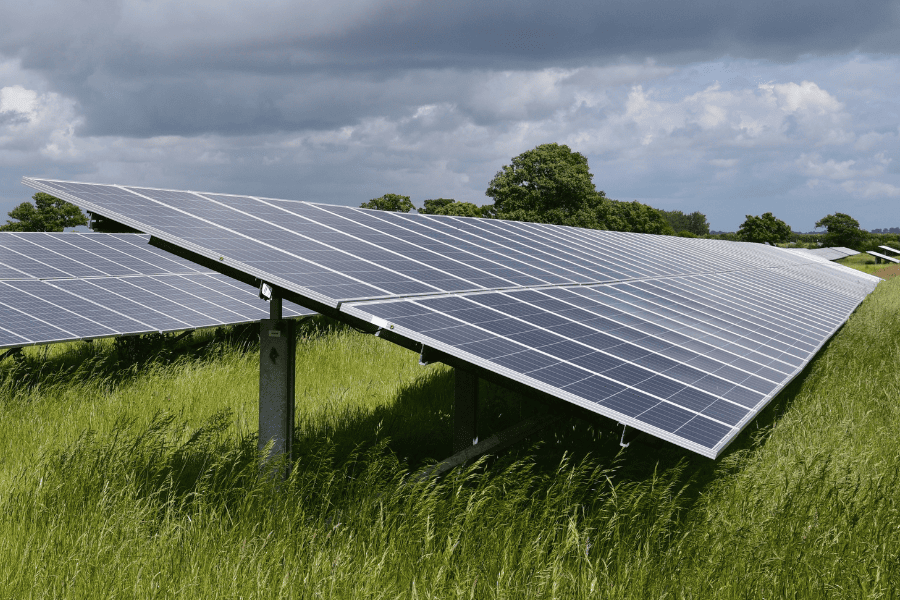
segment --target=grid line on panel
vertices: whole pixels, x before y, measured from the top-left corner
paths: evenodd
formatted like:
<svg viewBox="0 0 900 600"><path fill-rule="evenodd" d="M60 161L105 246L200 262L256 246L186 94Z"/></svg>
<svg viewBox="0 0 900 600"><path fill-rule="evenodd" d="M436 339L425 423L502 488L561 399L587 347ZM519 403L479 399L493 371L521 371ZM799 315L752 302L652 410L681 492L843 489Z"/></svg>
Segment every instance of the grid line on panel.
<svg viewBox="0 0 900 600"><path fill-rule="evenodd" d="M779 336L784 335L785 327L778 325L771 320L755 319L731 317L720 308L710 306L708 300L705 304L696 295L669 282L665 287L658 282L647 281L640 287L636 284L622 284L622 287L633 286L637 290L644 290L653 297L647 300L660 308L650 311L661 316L667 316L659 311L666 309L666 305L677 314L690 318L690 312L696 312L706 315L706 319L698 319L701 323L712 324L721 321L725 323L725 327L717 327L722 330L734 330L738 327L743 333L737 333L743 338L760 333L760 329L764 329L763 337L774 340ZM748 325L754 321L757 325L758 329L750 329ZM626 290L627 293L640 297L636 292ZM802 336L801 331L792 331L797 336ZM670 292L664 296L665 291Z"/></svg>
<svg viewBox="0 0 900 600"><path fill-rule="evenodd" d="M538 268L539 273L529 273L522 269L521 265L535 268L517 258L501 253L495 248L487 248L440 228L434 227L430 219L405 219L404 215L349 207L327 207L317 204L310 204L315 208L354 223L358 223L374 231L379 231L370 225L353 220L343 214L347 212L379 222L385 225L403 230L415 236L440 245L452 252L462 252L471 257L478 259L483 258L475 253L468 247L473 246L482 253L486 253L485 258L491 258L505 270L509 270L520 278L531 279L526 285L553 285L560 276L544 268ZM461 244L454 246L434 234L458 240ZM521 287L509 279L506 288ZM436 255L444 257L447 255L428 249ZM493 275L500 278L510 277L498 273ZM426 230L432 233L431 238L421 230ZM566 283L577 283L572 279L567 279ZM450 257L453 260L458 260L464 265L469 263ZM512 265L511 261L518 263L517 267ZM471 266L482 270L484 267ZM502 289L500 286L489 289ZM503 262L496 261L502 257Z"/></svg>
<svg viewBox="0 0 900 600"><path fill-rule="evenodd" d="M608 261L615 261L616 268L629 274L628 279L640 279L648 277L681 274L680 271L673 273L671 269L667 270L649 261L640 262L629 255L629 247L621 247L615 248L609 238L614 237L616 232L610 232L598 230L596 234L590 236L587 231L574 228L553 228L534 223L516 223L515 227L521 234L540 235L542 239L553 238L563 252L576 252L587 256L587 260L595 260L599 258ZM681 257L661 256L666 265L678 264L682 262Z"/></svg>
<svg viewBox="0 0 900 600"><path fill-rule="evenodd" d="M30 234L16 233L12 235L25 239L46 253L50 253L78 262L98 272L94 274L79 274L78 277L101 276L117 276L138 274L138 271L99 255L73 242L77 241L81 242L85 240L85 234L75 233L60 235L54 235L50 233L36 233Z"/></svg>
<svg viewBox="0 0 900 600"><path fill-rule="evenodd" d="M204 222L217 228L221 229L257 244L261 245L294 258L310 264L327 271L346 278L360 284L369 286L387 294L387 290L368 283L354 277L342 274L338 271L309 260L296 254L277 247L275 245L255 240L250 236L222 226L218 225L214 222L203 218L143 194L134 191L133 189L120 186L122 190L130 192L163 206ZM199 194L191 193L199 198L203 198Z"/></svg>
<svg viewBox="0 0 900 600"><path fill-rule="evenodd" d="M0 246L0 262L12 265L19 265L18 270L23 271L28 274L29 278L41 279L43 278L66 277L72 277L72 274L63 271L39 260L33 259L22 253L4 246ZM35 276L36 272L41 274Z"/></svg>
<svg viewBox="0 0 900 600"><path fill-rule="evenodd" d="M98 276L104 276L104 272L53 251L29 239L36 236L17 232L6 232L0 239L0 245L5 250L21 256L24 261L35 262L62 273L67 277Z"/></svg>
<svg viewBox="0 0 900 600"><path fill-rule="evenodd" d="M607 256L602 271L598 271L600 266L594 261L584 258L584 254L591 255L582 248L560 248L555 244L551 244L549 239L537 240L523 237L516 229L522 224L512 221L504 221L484 220L461 217L434 217L428 219L440 222L444 219L454 222L458 228L485 241L488 235L504 240L504 246L514 251L523 252L522 247L537 253L537 258L543 262L560 261L567 265L567 269L585 270L598 274L600 278L580 282L586 284L617 280L622 277L633 278L636 274L622 268L618 263ZM581 262L575 262L573 257L578 257ZM611 272L617 277L610 277Z"/></svg>
<svg viewBox="0 0 900 600"><path fill-rule="evenodd" d="M83 195L87 193L80 188L89 187L91 195L100 195L98 188L104 191L111 189L120 194L127 194L136 198L147 199L127 191L119 186L110 186L23 178L23 182L36 189L58 196L84 208L155 235L176 245L214 260L220 258L219 253L174 235L171 235L156 227L139 221L120 212L112 210L93 201L82 198L70 191L71 187ZM227 263L229 267L244 271L249 274L266 279L271 283L289 289L294 289L290 281L231 258ZM336 307L338 303L331 298L307 289L303 288L299 290L294 290L312 299Z"/></svg>
<svg viewBox="0 0 900 600"><path fill-rule="evenodd" d="M497 235L493 240L483 236L481 231L473 232L472 224L467 220L461 221L460 218L445 216L429 216L423 220L408 214L406 219L401 215L400 221L408 225L412 224L435 231L476 246L500 256L509 261L515 261L530 268L540 270L542 278L548 275L558 279L550 284L563 285L570 283L592 283L610 279L608 273L598 270L597 265L587 265L576 263L568 259L563 259L560 265L560 257L549 253L543 248L529 248L537 253L528 255L511 243L502 243L497 239L508 240L507 236ZM547 259L544 255L556 260L555 263ZM559 281L558 278L563 278L568 281ZM558 271L565 271L564 275ZM508 224L513 222L503 222Z"/></svg>
<svg viewBox="0 0 900 600"><path fill-rule="evenodd" d="M687 329L694 329L691 325L687 325L676 329L669 327L663 327L673 332L684 334L683 332ZM731 365L734 361L729 361L721 360L718 358L714 357L710 359L718 363L723 366ZM655 315L662 317L666 317L667 316L660 311L647 311ZM739 370L747 374L747 378L756 373L748 371L742 368L739 368ZM726 351L730 355L735 357L735 359L743 357L730 351ZM703 339L698 337L694 339L703 343ZM765 364L755 363L762 367L766 366ZM721 340L728 341L718 336L714 336ZM658 325L659 324L658 320L651 323ZM565 299L560 298L561 301L566 302ZM748 351L753 349L749 348L746 348ZM769 381L773 381L770 378ZM589 289L594 289L592 288L586 288ZM763 377L764 379L767 377Z"/></svg>
<svg viewBox="0 0 900 600"><path fill-rule="evenodd" d="M514 283L504 279L502 275L491 274L476 266L470 265L455 258L446 256L430 249L422 247L421 251L431 254L435 257L450 261L459 266L476 270L488 277L498 278L505 283L505 287L515 287ZM326 223L318 222L304 215L300 214L261 198L254 197L255 200L273 208L336 232L341 232L338 228ZM380 244L375 243L352 234L346 234L360 243L365 244L369 247L383 251L403 259L407 258L404 254ZM444 269L429 265L429 267L445 275L466 283L471 286L472 282ZM327 213L374 232L378 231L368 225L356 222L336 213ZM366 261L397 274L403 275L397 271L371 261ZM322 210L318 205L311 203L305 205L318 210ZM489 289L482 285L475 283L476 287L470 289ZM445 291L434 287L434 293L441 293ZM203 196L215 201L211 196L221 196L209 194ZM347 253L361 260L367 260L354 254Z"/></svg>
<svg viewBox="0 0 900 600"><path fill-rule="evenodd" d="M143 329L125 331L125 329L116 333L139 333L145 331L152 331L156 329L133 315L126 314L79 294L61 287L58 281L51 280L42 282L44 284L68 295L79 299L84 302L92 304L102 309L116 314L129 320L131 320L143 326ZM56 305L63 310L69 310L60 305Z"/></svg>
<svg viewBox="0 0 900 600"><path fill-rule="evenodd" d="M603 333L612 338L619 340L623 343L637 343L624 337L625 331L621 332L617 329L612 331L597 329L588 322L585 325L590 328L594 329L599 333ZM717 364L717 370L721 370L721 368L729 365L730 363L725 362L716 358L711 359L711 361ZM725 379L730 384L741 387L747 387L740 383ZM748 372L746 372L740 369L747 376L742 379L747 380L755 374ZM615 355L622 360L628 360L628 356ZM638 328L624 327L621 329L631 329L635 331L642 331ZM528 300L518 299L522 302L528 304ZM543 293L540 290L536 290L537 293ZM601 352L609 353L603 350L602 349ZM636 365L640 363L632 363ZM562 302L566 302L563 299ZM737 358L736 354L734 358ZM577 338L575 341L578 342Z"/></svg>
<svg viewBox="0 0 900 600"><path fill-rule="evenodd" d="M526 344L498 333L498 337L502 337L518 345L524 350L529 350L540 353L553 359L590 372L590 375L595 375L626 387L638 389L643 393L648 394L652 396L659 401L664 401L669 402L669 400L654 395L647 391L630 384L624 381L605 374L616 369L620 369L624 366L640 369L645 379L649 379L655 376L653 372L624 357L616 355L602 349L598 350L576 339L571 341L584 346L589 350L593 350L602 354L618 362L624 363L624 365L617 366L605 372L601 371L591 371L589 367L554 356L538 348L533 348ZM510 319L514 319L520 322L528 324L528 322L521 318L505 314L491 307L482 305L486 309L491 310L503 317ZM445 314L449 317L458 321L486 331L491 331L480 324L473 324L457 318L452 314ZM435 310L423 304L424 301L409 300L413 303L429 310ZM675 383L683 383L672 380L665 373L655 374ZM710 393L688 384L684 384L684 387L690 387L703 392ZM626 341L619 338L609 332L609 336L615 338L624 343ZM542 329L546 334L551 332L536 325L536 329ZM728 383L732 386L737 386L737 384ZM496 363L497 359L489 359ZM404 326L401 322L400 326ZM598 329L598 333L602 333Z"/></svg>
<svg viewBox="0 0 900 600"><path fill-rule="evenodd" d="M791 313L782 308L789 304L796 304L793 298L781 296L779 290L769 290L762 286L758 288L767 293L772 294L778 302L773 302L768 306L761 306L752 304L743 296L744 290L737 287L738 281L725 279L721 274L694 275L690 279L704 284L703 293L715 296L717 301L732 305L742 310L748 310L768 321L775 319L788 322L791 326L799 328L814 327L823 331L827 330L799 311ZM695 287L688 287L685 281L666 280L643 282L664 291L670 286L693 295L700 294Z"/></svg>
<svg viewBox="0 0 900 600"><path fill-rule="evenodd" d="M233 306L233 298L217 292L188 276L178 275L170 275L166 276L152 276L153 279L176 289L181 293L190 295L197 300L199 304L208 304L221 310L233 313L242 320L253 320L249 315L249 311L245 313L237 312L238 309L245 310L250 306L242 302L236 301L242 306ZM226 301L232 306L225 306ZM215 300L209 298L214 294ZM198 293L205 293L201 297Z"/></svg>
<svg viewBox="0 0 900 600"><path fill-rule="evenodd" d="M39 343L48 339L54 340L58 339L62 340L79 339L78 334L63 328L35 314L37 308L42 314L46 308L40 304L49 304L42 300L29 302L29 311L23 310L16 305L17 298L21 298L22 292L5 282L0 282L0 304L17 314L24 325L14 331L22 332L39 327L38 323L43 325L42 329L49 328L63 333L62 337L58 335L51 338L43 337L30 337L31 343Z"/></svg>
<svg viewBox="0 0 900 600"><path fill-rule="evenodd" d="M127 257L134 256L129 253L137 249L142 256L134 257L142 263L158 269L164 269L159 273L138 270L143 274L148 275L154 274L177 273L191 274L196 273L210 273L214 271L155 247L149 244L150 236L146 235L146 242L138 245L137 240L144 238L143 234L103 234L102 238L96 241L106 247Z"/></svg>
<svg viewBox="0 0 900 600"><path fill-rule="evenodd" d="M193 323L177 318L148 304L148 300L152 301L151 297L138 288L131 287L126 289L130 293L126 295L119 293L124 290L116 291L100 284L108 282L110 278L87 280L56 280L49 284L71 294L102 306L108 307L113 305L127 308L131 311L129 315L140 315L140 320L148 325L147 332L160 331L171 331L195 328Z"/></svg>
<svg viewBox="0 0 900 600"><path fill-rule="evenodd" d="M490 359L481 359L476 356L471 362L485 366L493 365L492 369L512 378L572 402L599 414L604 414L630 425L643 425L642 429L647 430L646 424L633 416L602 404L595 403L582 397L584 393L577 390L579 383L589 383L592 389L598 386L603 386L605 382L612 387L607 390L612 393L608 398L621 399L624 392L650 401L653 405L666 404L690 413L693 418L700 418L723 431L733 431L732 426L706 414L689 411L675 404L671 400L657 397L652 394L637 387L623 385L601 374L594 374L571 383L562 388L536 380L531 376L535 373L524 373L498 363ZM708 456L713 456L710 452L712 444L704 446L682 436L676 432L668 432L651 425L653 434ZM419 336L435 340L434 348L453 352L453 346L447 346L439 340L432 338L426 333ZM390 300L385 303L404 303L417 304L413 299L405 300ZM354 306L351 310L365 314L366 304ZM552 360L565 364L569 362L547 355ZM569 363L574 368L586 369ZM402 325L397 325L401 330L406 328Z"/></svg>
<svg viewBox="0 0 900 600"><path fill-rule="evenodd" d="M114 247L110 243L114 238L109 234L79 234L72 237L59 236L60 243L64 243L75 248L132 272L128 274L117 274L109 273L110 276L144 275L183 272L196 272L196 269L185 266L179 266L177 262L170 259L171 267L165 267L152 264L146 260L151 256L165 258L155 253L149 243L149 237L138 236L145 241L139 245L117 238L121 243L126 243L134 249L129 254L120 249Z"/></svg>
<svg viewBox="0 0 900 600"><path fill-rule="evenodd" d="M417 280L404 274L399 271L359 255L312 236L303 234L248 214L243 213L258 219L262 222L270 224L292 234L301 236L307 240L343 254L352 259L361 261L370 265L375 268L384 270L411 283L418 283L431 289L427 291L411 292L410 295L417 293L443 293L442 289L425 281ZM356 243L363 244L373 251L377 250L390 253L399 260L409 260L402 254L370 242L352 234L342 232L328 224L318 222L306 216L289 210L256 197L249 197L257 202L312 225L319 226L352 239ZM432 269L445 277L463 281L467 280L454 274L430 265L423 265L422 268ZM226 197L220 194L206 194L202 197L235 211L243 212L214 198ZM334 238L334 242L345 242L346 240ZM475 289L485 289L481 285L475 284ZM299 203L303 206L315 206L307 203ZM372 282L364 282L370 285L376 285ZM318 237L322 237L321 233Z"/></svg>

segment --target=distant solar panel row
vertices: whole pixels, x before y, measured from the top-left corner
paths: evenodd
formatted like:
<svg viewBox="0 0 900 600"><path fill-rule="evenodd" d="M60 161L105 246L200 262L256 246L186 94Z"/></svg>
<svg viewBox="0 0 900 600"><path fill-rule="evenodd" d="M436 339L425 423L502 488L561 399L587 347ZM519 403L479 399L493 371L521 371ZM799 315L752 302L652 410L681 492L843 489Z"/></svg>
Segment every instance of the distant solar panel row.
<svg viewBox="0 0 900 600"><path fill-rule="evenodd" d="M4 233L0 234L0 348L120 335L173 331L254 321L268 316L268 308L252 288L149 245L149 236L136 234ZM312 314L307 309L286 302L285 313L289 316Z"/></svg>
<svg viewBox="0 0 900 600"><path fill-rule="evenodd" d="M875 277L813 257L765 245L614 232L498 220L412 215L252 197L25 179L26 184L210 258L351 316L389 328L402 336L708 456L716 457L739 432L803 367L880 280Z"/></svg>
<svg viewBox="0 0 900 600"><path fill-rule="evenodd" d="M825 248L817 248L813 249L799 248L789 248L790 251L816 256L829 261L839 260L848 256L859 254L859 252L848 248L840 247L829 247Z"/></svg>

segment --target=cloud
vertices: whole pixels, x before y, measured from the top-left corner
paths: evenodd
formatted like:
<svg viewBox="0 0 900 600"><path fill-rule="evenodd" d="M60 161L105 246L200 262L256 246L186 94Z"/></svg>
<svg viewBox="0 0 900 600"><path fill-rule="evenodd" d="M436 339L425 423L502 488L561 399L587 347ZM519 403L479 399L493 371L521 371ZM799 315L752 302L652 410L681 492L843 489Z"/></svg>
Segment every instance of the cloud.
<svg viewBox="0 0 900 600"><path fill-rule="evenodd" d="M900 187L888 183L872 181L868 182L846 181L841 184L842 189L851 195L863 198L885 198L900 197Z"/></svg>
<svg viewBox="0 0 900 600"><path fill-rule="evenodd" d="M33 158L35 154L51 160L58 161L74 157L76 152L75 148L74 131L81 122L81 118L76 114L75 103L55 93L40 93L17 85L0 88L0 159L10 163L20 163Z"/></svg>
<svg viewBox="0 0 900 600"><path fill-rule="evenodd" d="M445 102L448 89L467 80L480 81L486 73L502 73L526 86L543 87L534 74L562 73L585 66L640 65L650 58L669 67L726 56L792 61L807 54L825 54L858 50L893 52L900 50L900 36L895 35L900 16L896 1L878 1L852 5L839 1L675 3L656 0L605 2L462 1L438 3L409 0L354 0L338 3L298 3L285 0L253 4L233 0L189 2L128 0L58 2L38 0L6 6L0 30L0 55L19 58L25 69L45 75L55 91L82 105L83 135L243 135L252 133L340 128L377 115L396 117L420 106ZM531 115L556 101L553 97L538 98L538 89L524 90L528 101L503 103L503 94L515 89L512 81L498 81L493 108L486 97L475 103L488 109L481 118L508 119ZM799 103L811 102L803 88L794 91Z"/></svg>

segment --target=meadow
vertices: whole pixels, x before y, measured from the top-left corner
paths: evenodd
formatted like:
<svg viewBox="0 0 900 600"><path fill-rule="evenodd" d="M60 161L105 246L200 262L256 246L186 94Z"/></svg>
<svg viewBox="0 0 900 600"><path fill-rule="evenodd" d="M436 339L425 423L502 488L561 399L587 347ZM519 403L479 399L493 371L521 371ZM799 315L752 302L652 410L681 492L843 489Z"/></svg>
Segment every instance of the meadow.
<svg viewBox="0 0 900 600"><path fill-rule="evenodd" d="M296 461L286 482L261 474L256 448L258 349L235 331L204 332L148 357L129 357L111 340L28 348L23 358L0 364L0 598L891 598L900 587L900 373L900 277L882 283L805 369L715 462L645 436L620 449L620 428L608 421L565 418L498 455L482 458L439 479L417 479L414 474L451 452L453 371L442 365L419 366L416 354L318 317L303 322L298 343ZM483 436L549 407L483 383ZM852 267L874 270L863 258L850 258Z"/></svg>

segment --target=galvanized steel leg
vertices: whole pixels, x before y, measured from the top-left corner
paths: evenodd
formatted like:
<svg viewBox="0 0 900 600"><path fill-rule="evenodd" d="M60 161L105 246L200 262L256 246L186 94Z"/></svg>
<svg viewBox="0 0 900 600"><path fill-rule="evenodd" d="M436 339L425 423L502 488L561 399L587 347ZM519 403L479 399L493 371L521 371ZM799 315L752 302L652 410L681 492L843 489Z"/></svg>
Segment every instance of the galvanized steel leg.
<svg viewBox="0 0 900 600"><path fill-rule="evenodd" d="M466 449L477 443L478 384L479 380L477 376L471 372L455 368L455 390L454 413L453 446L453 452L456 453Z"/></svg>
<svg viewBox="0 0 900 600"><path fill-rule="evenodd" d="M259 450L264 450L269 443L273 443L267 458L285 460L286 468L290 463L294 423L295 401L295 320L281 319L281 299L274 296L270 302L270 318L260 321Z"/></svg>

